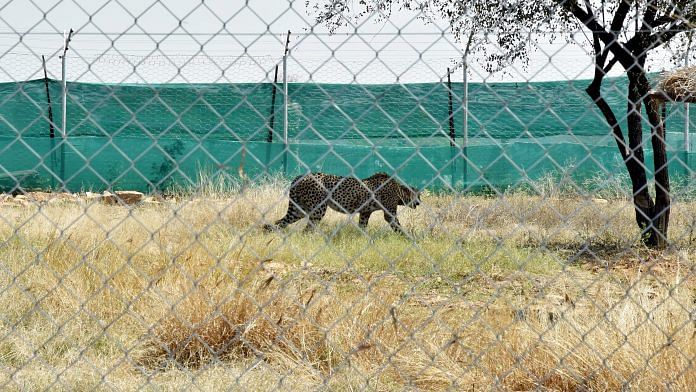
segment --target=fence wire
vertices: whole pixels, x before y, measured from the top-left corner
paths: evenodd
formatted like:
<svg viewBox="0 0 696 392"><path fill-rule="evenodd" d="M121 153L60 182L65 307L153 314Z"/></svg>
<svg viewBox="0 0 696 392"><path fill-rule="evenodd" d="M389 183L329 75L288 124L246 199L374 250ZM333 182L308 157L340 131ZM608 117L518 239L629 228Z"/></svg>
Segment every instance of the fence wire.
<svg viewBox="0 0 696 392"><path fill-rule="evenodd" d="M10 0L0 7L0 284L0 388L10 390L652 390L690 391L696 383L696 147L691 132L696 81L692 37L696 8L690 1L419 1L197 2L106 0L49 3L29 0Z"/></svg>

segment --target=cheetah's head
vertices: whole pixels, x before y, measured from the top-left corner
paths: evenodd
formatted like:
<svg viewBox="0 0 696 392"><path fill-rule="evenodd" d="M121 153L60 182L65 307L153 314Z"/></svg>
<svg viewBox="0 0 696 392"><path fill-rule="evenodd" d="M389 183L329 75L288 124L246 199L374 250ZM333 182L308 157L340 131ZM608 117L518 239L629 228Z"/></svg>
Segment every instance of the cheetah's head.
<svg viewBox="0 0 696 392"><path fill-rule="evenodd" d="M408 186L400 185L400 194L401 204L407 207L414 209L420 204L420 191L416 188L412 188Z"/></svg>

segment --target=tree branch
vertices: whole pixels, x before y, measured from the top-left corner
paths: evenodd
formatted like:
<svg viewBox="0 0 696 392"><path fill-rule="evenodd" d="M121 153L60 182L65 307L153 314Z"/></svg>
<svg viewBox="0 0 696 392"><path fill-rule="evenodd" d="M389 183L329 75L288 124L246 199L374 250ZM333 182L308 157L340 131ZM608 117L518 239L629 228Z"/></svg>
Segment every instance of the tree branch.
<svg viewBox="0 0 696 392"><path fill-rule="evenodd" d="M603 68L605 63L608 55L608 51L602 49L600 39L597 34L593 33L593 45L595 53L595 64L597 68Z"/></svg>
<svg viewBox="0 0 696 392"><path fill-rule="evenodd" d="M636 51L646 52L650 50L658 47L670 40L680 33L685 32L690 30L690 27L684 23L678 23L671 25L666 28L648 36L634 36L624 45L633 52ZM639 41L642 40L643 47L639 46Z"/></svg>
<svg viewBox="0 0 696 392"><path fill-rule="evenodd" d="M635 64L633 55L625 46L620 43L613 33L607 32L596 20L593 15L589 14L579 6L575 0L554 0L561 6L571 13L601 40L606 45L606 49L611 51L625 69L629 69Z"/></svg>
<svg viewBox="0 0 696 392"><path fill-rule="evenodd" d="M602 69L606 60L606 57L608 53L602 50L600 39L594 30L592 33L593 41L592 43L595 54L595 73ZM585 0L585 5L587 9L587 13L592 15L592 19L596 21L596 16L593 11L589 0Z"/></svg>
<svg viewBox="0 0 696 392"><path fill-rule="evenodd" d="M649 31L653 28L653 24L655 21L657 14L657 7L655 0L648 1L641 26Z"/></svg>
<svg viewBox="0 0 696 392"><path fill-rule="evenodd" d="M622 27L629 12L631 7L631 2L627 0L622 0L618 7L615 14L610 26L610 30L614 35L618 37L619 32Z"/></svg>
<svg viewBox="0 0 696 392"><path fill-rule="evenodd" d="M669 15L664 15L656 18L654 22L653 23L653 27L658 27L665 24L677 21L680 19L671 14Z"/></svg>
<svg viewBox="0 0 696 392"><path fill-rule="evenodd" d="M613 67L618 61L616 57L613 57L609 62L604 68L604 73L606 74L610 72L610 71Z"/></svg>
<svg viewBox="0 0 696 392"><path fill-rule="evenodd" d="M648 37L648 41L649 45L646 49L647 50L653 49L660 46L673 38L678 34L684 32L689 31L690 27L684 23L677 23L667 27L663 30L657 32Z"/></svg>
<svg viewBox="0 0 696 392"><path fill-rule="evenodd" d="M588 14L591 14L593 18L596 18L596 16L594 13L594 11L591 6L590 0L584 0L585 6L587 10Z"/></svg>

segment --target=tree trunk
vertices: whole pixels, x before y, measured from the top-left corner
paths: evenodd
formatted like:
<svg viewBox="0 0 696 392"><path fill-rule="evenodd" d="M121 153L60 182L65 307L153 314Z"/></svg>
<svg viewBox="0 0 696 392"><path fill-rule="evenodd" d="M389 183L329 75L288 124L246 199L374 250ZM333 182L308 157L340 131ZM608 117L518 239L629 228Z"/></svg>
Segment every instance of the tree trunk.
<svg viewBox="0 0 696 392"><path fill-rule="evenodd" d="M654 231L652 227L652 218L654 207L654 203L649 193L645 168L644 153L642 143L642 135L641 94L638 87L637 76L640 72L635 68L627 72L629 82L628 91L627 123L630 153L626 163L632 183L633 197L637 223L641 231L641 237L646 245L652 247L656 246Z"/></svg>
<svg viewBox="0 0 696 392"><path fill-rule="evenodd" d="M601 94L600 88L603 76L596 77L586 91L600 110L612 129L614 137L631 179L636 220L641 232L641 238L645 245L654 248L664 248L667 244L667 232L670 212L669 179L667 164L664 125L660 116L659 103L648 95L649 89L649 83L644 72L638 69L628 71L629 84L628 97L627 118L629 137L629 142L627 146L619 123L613 111ZM654 202L649 193L642 143L642 118L641 114L642 102L646 103L645 107L652 129L652 145L654 152L654 161L656 188L656 198Z"/></svg>
<svg viewBox="0 0 696 392"><path fill-rule="evenodd" d="M666 153L664 124L659 113L659 104L649 94L649 84L645 72L645 62L649 51L668 41L681 31L682 25L670 25L671 31L653 34L652 30L663 22L654 25L658 16L658 6L644 8L642 17L636 19L642 19L642 28L636 27L635 35L625 43L619 42L619 33L632 6L631 2L625 1L620 2L616 9L609 29L598 22L590 2L585 1L586 11L574 0L557 0L556 2L592 31L595 56L595 78L586 91L594 101L613 130L614 136L631 178L636 221L641 230L643 242L649 247L663 247L667 245L667 233L670 207L669 178ZM626 71L629 79L627 117L629 148L627 151L620 126L611 108L603 98L600 89L603 78L616 62L621 64ZM656 196L655 202L650 197L644 163L644 155L642 145L642 121L641 110L643 102L651 127L651 140L654 153L654 164ZM610 52L614 56L610 63L605 63Z"/></svg>
<svg viewBox="0 0 696 392"><path fill-rule="evenodd" d="M664 129L659 111L659 104L649 94L649 83L644 70L638 66L626 72L629 80L628 93L628 110L627 119L629 135L629 147L633 153L626 161L627 166L633 187L633 196L637 222L640 228L643 241L647 246L655 248L664 248L667 244L667 235L670 207L669 182ZM641 112L642 102L645 102L645 109L651 125L651 139L653 150L656 195L655 202L650 196L646 177L642 144L642 117Z"/></svg>
<svg viewBox="0 0 696 392"><path fill-rule="evenodd" d="M671 200L670 193L670 187L666 147L664 120L660 113L661 102L649 95L649 84L645 72L641 72L639 78L640 90L645 104L645 108L651 127L651 143L653 148L654 160L655 196L655 202L651 219L652 226L654 234L654 245L659 248L663 248L667 246L667 235L669 223L670 209Z"/></svg>

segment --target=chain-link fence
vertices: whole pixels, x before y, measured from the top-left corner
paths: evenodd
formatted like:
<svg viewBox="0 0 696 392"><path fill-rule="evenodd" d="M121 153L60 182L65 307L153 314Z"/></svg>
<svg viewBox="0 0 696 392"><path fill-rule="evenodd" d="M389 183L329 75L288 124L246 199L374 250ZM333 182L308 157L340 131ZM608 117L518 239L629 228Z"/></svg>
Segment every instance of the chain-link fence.
<svg viewBox="0 0 696 392"><path fill-rule="evenodd" d="M696 68L689 67L696 6L689 1L562 1L397 0L235 1L57 1L9 0L0 5L0 258L0 388L10 390L492 390L692 390L696 382L696 145L690 135L696 91Z"/></svg>

